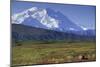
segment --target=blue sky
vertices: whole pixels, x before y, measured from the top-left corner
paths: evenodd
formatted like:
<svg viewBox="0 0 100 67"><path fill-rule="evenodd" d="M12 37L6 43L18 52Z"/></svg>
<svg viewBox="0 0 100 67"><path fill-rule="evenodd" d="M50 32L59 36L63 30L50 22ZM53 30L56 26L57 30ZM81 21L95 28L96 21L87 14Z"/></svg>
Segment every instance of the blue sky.
<svg viewBox="0 0 100 67"><path fill-rule="evenodd" d="M81 5L77 5L67 4L54 4L46 3L32 2L24 2L14 1L11 6L12 10L12 15L20 12L32 7L46 8L50 8L56 11L60 11L62 13L66 16L72 21L76 24L83 27L90 29L95 29L95 25L96 21L95 23L96 18L95 20L96 15L95 17L96 7L94 6L88 6L84 5L86 6Z"/></svg>

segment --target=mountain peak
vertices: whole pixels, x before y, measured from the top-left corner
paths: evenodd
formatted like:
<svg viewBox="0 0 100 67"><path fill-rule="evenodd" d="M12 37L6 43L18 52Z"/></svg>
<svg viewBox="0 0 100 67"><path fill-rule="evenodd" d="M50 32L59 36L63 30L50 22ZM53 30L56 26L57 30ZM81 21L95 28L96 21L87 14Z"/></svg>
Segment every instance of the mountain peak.
<svg viewBox="0 0 100 67"><path fill-rule="evenodd" d="M13 15L12 18L12 23L15 24L22 24L25 19L31 16L32 18L38 20L38 21L49 29L54 29L59 27L59 23L58 20L57 20L54 18L49 16L47 13L46 9L42 9L35 7L33 7L24 11Z"/></svg>
<svg viewBox="0 0 100 67"><path fill-rule="evenodd" d="M56 11L50 8L46 8L46 9L35 7L31 7L33 8L30 8L19 13L13 15L12 18L12 24L22 24L34 27L37 27L47 29L59 31L64 32L71 31L69 30L73 31L71 30L76 31L83 30L83 28L82 28L78 25L74 23L66 16L61 12L60 11ZM29 19L31 20L28 20Z"/></svg>

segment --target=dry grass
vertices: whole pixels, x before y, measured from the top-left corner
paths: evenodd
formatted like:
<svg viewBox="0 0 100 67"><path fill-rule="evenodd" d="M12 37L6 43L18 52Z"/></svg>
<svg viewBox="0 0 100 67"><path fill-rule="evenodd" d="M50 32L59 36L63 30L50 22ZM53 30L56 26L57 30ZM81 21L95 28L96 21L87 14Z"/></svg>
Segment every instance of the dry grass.
<svg viewBox="0 0 100 67"><path fill-rule="evenodd" d="M96 60L96 49L95 42L77 42L69 43L65 42L61 43L52 43L46 44L48 43L44 44L46 43L37 43L39 44L35 43L31 42L32 43L23 42L21 46L17 46L13 47L13 52L12 61L12 65L20 65L35 64L41 64L56 63L62 63L82 61L92 61Z"/></svg>

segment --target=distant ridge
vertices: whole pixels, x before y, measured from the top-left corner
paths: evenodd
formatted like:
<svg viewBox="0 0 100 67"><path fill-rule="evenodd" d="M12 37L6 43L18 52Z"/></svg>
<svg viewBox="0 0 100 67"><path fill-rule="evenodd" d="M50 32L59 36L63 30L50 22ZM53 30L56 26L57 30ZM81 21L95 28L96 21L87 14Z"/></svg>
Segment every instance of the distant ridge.
<svg viewBox="0 0 100 67"><path fill-rule="evenodd" d="M67 33L63 32L59 32L57 31L44 29L40 28L32 27L24 25L18 24L12 24L12 39L17 40L95 40L95 35L90 35L92 36L86 35L80 35L70 32Z"/></svg>

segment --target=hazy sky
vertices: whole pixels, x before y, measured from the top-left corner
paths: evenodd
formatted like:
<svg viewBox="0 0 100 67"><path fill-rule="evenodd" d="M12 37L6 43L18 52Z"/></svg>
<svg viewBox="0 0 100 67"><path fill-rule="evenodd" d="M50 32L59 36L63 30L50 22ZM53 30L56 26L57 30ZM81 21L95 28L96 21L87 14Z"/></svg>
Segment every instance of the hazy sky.
<svg viewBox="0 0 100 67"><path fill-rule="evenodd" d="M91 29L95 29L95 22L96 24L95 19L96 15L95 17L96 7L94 6L88 6L84 5L86 6L79 5L65 4L52 4L46 3L32 2L22 2L16 1L18 2L13 2L11 6L12 10L12 15L20 12L30 8L33 7L46 8L50 8L56 11L59 11L69 18L69 19L80 26Z"/></svg>

